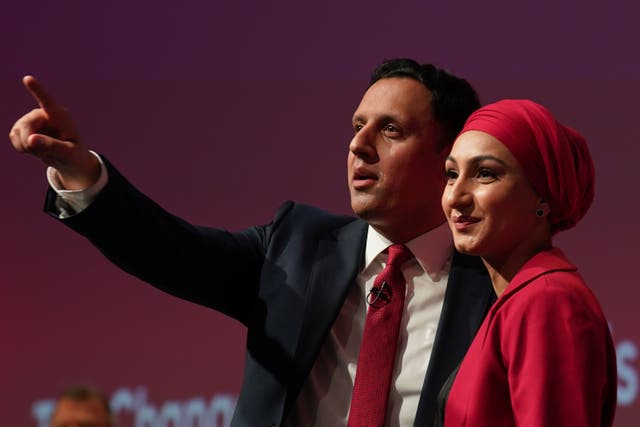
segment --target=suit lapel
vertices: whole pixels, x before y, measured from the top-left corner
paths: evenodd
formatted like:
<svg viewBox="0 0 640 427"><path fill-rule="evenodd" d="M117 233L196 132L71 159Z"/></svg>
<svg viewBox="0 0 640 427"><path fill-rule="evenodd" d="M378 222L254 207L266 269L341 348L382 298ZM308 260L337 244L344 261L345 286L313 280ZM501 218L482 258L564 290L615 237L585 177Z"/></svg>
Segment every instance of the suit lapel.
<svg viewBox="0 0 640 427"><path fill-rule="evenodd" d="M294 381L287 390L285 414L290 409L311 369L317 355L344 302L348 289L353 285L364 258L367 225L365 221L357 220L319 239L307 294L303 321L294 358L294 365L297 370ZM495 298L489 277L479 258L463 255L456 252L453 258L441 316L428 369L425 378L414 426L431 426L434 418L437 394L447 378L461 361L477 330Z"/></svg>
<svg viewBox="0 0 640 427"><path fill-rule="evenodd" d="M467 256L456 252L453 257L441 315L431 357L424 382L414 426L431 426L435 415L437 394L448 377L462 360L474 336L491 305L495 300L495 295L488 275L479 258Z"/></svg>
<svg viewBox="0 0 640 427"><path fill-rule="evenodd" d="M292 404L292 399L298 394L299 390L310 371L318 353L343 304L349 289L354 283L364 258L366 238L367 223L361 220L356 220L328 235L319 239L307 294L305 299L306 304L302 326L294 358L295 365L299 371L296 376L297 380L288 391L287 401L288 405Z"/></svg>

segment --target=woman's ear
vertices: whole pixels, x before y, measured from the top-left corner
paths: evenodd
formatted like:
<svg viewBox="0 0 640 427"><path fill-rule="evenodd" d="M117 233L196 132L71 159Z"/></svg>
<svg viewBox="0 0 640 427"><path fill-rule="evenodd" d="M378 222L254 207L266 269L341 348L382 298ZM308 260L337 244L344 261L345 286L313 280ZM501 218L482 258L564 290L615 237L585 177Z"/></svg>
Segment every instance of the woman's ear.
<svg viewBox="0 0 640 427"><path fill-rule="evenodd" d="M535 212L537 217L544 217L548 215L550 211L550 207L548 203L543 201L544 200L540 200L538 206L538 207Z"/></svg>

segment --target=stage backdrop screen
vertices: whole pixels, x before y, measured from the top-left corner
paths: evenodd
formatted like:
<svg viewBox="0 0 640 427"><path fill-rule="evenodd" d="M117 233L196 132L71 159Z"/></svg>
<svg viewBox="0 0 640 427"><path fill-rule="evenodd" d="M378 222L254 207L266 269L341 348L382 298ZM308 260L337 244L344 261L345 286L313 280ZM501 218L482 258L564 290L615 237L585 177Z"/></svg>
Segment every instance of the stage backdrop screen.
<svg viewBox="0 0 640 427"><path fill-rule="evenodd" d="M615 426L633 427L640 418L638 395L640 300L636 255L640 234L638 186L640 77L638 7L617 3L572 7L560 4L493 2L471 5L418 2L244 2L198 1L176 3L140 1L98 3L65 0L56 2L15 2L2 6L0 88L0 126L7 133L16 119L36 106L19 81L24 74L35 74L76 119L83 142L112 162L135 185L168 210L194 223L235 230L269 222L279 205L290 198L338 213L350 214L346 175L347 148L352 135L351 117L367 85L370 72L383 59L403 56L434 63L470 80L485 103L504 98L530 98L547 106L565 123L581 131L587 139L596 164L596 197L592 209L576 229L560 234L555 241L576 265L599 299L612 329L618 357L618 409ZM41 211L47 186L44 167L37 160L14 152L7 140L0 147L0 181L3 185L0 219L3 243L0 247L0 406L4 425L47 427L55 395L70 384L88 383L107 391L121 426L228 426L239 390L244 357L245 329L238 323L208 309L165 294L117 269L86 241Z"/></svg>

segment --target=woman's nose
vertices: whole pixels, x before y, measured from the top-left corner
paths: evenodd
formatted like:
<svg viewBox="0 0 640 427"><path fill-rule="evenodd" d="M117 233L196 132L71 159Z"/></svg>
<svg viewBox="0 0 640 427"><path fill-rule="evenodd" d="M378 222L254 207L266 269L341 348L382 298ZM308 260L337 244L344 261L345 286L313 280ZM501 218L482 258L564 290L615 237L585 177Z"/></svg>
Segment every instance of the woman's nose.
<svg viewBox="0 0 640 427"><path fill-rule="evenodd" d="M445 202L450 208L460 210L465 207L469 206L472 202L472 196L465 181L458 177L455 181L447 183L444 191L443 198Z"/></svg>

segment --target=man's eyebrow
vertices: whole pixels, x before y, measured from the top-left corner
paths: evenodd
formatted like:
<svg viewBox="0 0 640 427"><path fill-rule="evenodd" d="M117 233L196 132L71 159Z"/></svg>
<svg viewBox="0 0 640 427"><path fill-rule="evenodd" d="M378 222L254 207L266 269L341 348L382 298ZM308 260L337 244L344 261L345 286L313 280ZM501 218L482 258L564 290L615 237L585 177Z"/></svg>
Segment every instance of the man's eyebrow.
<svg viewBox="0 0 640 427"><path fill-rule="evenodd" d="M365 121L364 117L362 115L358 114L357 114L352 117L352 123L360 123Z"/></svg>
<svg viewBox="0 0 640 427"><path fill-rule="evenodd" d="M370 120L374 120L383 123L387 123L394 122L402 124L406 121L402 119L399 115L393 114L384 114L379 116L371 117L368 119L364 117L364 116L360 114L355 114L352 119L352 123L361 123L366 122Z"/></svg>

